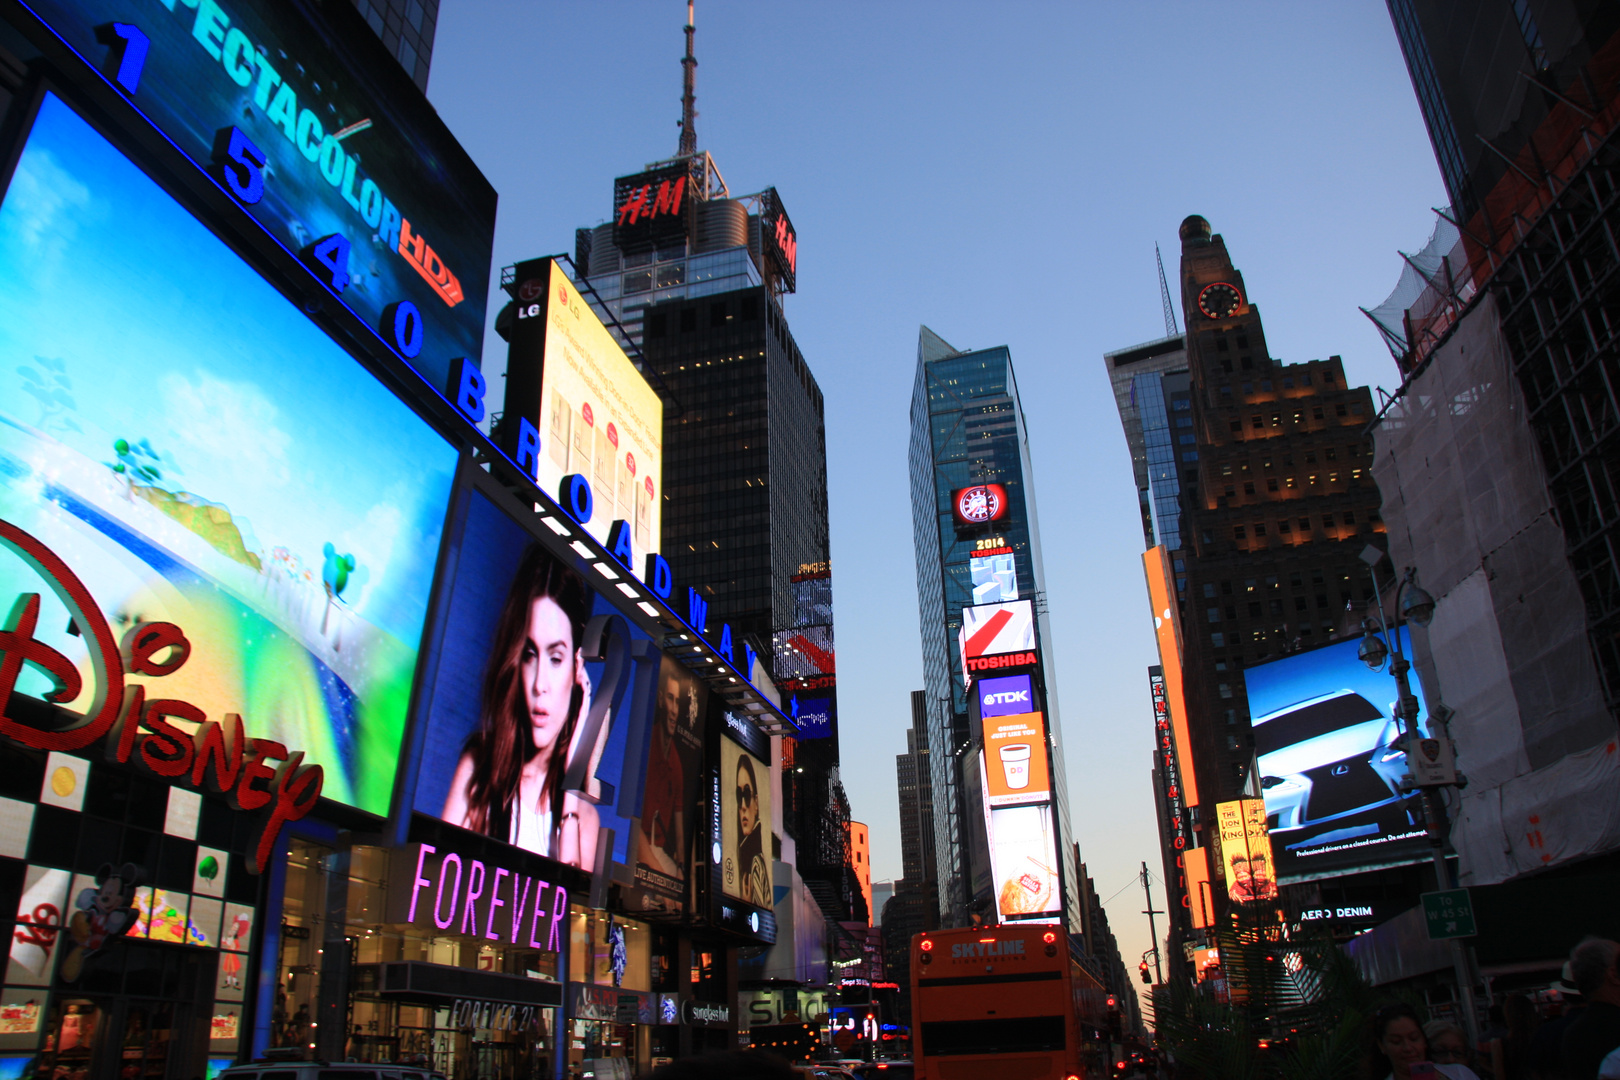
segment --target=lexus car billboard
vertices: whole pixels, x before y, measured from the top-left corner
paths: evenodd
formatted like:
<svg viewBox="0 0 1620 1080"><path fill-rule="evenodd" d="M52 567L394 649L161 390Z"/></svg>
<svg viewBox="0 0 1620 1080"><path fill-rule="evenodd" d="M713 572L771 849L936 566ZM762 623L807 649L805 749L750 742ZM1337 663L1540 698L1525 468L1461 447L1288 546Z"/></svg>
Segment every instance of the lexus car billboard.
<svg viewBox="0 0 1620 1080"><path fill-rule="evenodd" d="M1396 685L1387 671L1371 671L1358 659L1359 637L1251 667L1246 674L1251 723L1278 878L1282 883L1427 858L1428 844L1419 797L1401 792L1401 777L1409 771L1394 708ZM1419 728L1427 724L1420 700Z"/></svg>

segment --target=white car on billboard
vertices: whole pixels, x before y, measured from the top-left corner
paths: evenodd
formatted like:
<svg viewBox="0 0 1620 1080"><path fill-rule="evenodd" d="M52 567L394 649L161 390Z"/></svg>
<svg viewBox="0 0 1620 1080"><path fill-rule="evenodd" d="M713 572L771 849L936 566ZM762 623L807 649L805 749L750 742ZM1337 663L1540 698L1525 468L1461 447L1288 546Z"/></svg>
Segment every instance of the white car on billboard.
<svg viewBox="0 0 1620 1080"><path fill-rule="evenodd" d="M1270 830L1274 843L1293 849L1340 842L1391 832L1403 832L1413 824L1400 783L1408 771L1399 722L1357 691L1342 689L1293 703L1253 718L1251 724Z"/></svg>

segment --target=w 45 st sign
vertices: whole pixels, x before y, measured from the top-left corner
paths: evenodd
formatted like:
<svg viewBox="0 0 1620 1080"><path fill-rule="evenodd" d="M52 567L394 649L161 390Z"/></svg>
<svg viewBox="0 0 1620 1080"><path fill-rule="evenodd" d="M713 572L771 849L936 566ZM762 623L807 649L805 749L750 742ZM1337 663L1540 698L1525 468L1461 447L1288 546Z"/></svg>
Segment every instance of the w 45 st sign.
<svg viewBox="0 0 1620 1080"><path fill-rule="evenodd" d="M1429 939L1436 940L1474 936L1477 932L1474 914L1468 889L1461 888L1421 894Z"/></svg>

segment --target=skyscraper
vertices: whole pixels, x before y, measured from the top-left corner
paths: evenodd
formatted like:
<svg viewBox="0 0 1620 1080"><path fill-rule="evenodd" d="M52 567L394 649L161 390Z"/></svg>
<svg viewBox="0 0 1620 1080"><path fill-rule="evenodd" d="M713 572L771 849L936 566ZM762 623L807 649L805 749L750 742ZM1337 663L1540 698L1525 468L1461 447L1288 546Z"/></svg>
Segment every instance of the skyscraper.
<svg viewBox="0 0 1620 1080"><path fill-rule="evenodd" d="M983 745L974 726L981 708L967 693L966 666L991 675L1015 669L1028 672L1024 708L1044 711L1056 849L1049 857L1059 882L1053 908L1060 905L1072 930L1079 931L1070 853L1068 812L1055 679L1041 652L1051 641L1027 436L1009 351L1004 347L968 352L956 350L924 326L920 331L911 416L909 466L924 671L927 743L934 813L936 874L942 924L963 926L972 914L993 915L1000 898L984 808L992 798L982 785L1000 775L1001 761L979 762L998 751ZM984 612L985 624L966 625L967 618Z"/></svg>
<svg viewBox="0 0 1620 1080"><path fill-rule="evenodd" d="M896 757L902 855L903 881L910 887L926 882L934 888L936 859L930 758L927 742L927 696L923 690L911 692L912 723L907 732L907 752Z"/></svg>
<svg viewBox="0 0 1620 1080"><path fill-rule="evenodd" d="M1151 591L1165 598L1152 612L1160 631L1161 666L1150 670L1149 688L1163 722L1155 772L1173 936L1209 923L1221 891L1208 889L1210 832L1216 804L1262 794L1243 674L1247 669L1359 630L1345 619L1346 606L1367 600L1372 590L1360 555L1368 544L1384 545L1378 492L1371 478L1371 447L1362 431L1373 414L1369 390L1346 386L1340 357L1286 365L1268 356L1260 314L1219 235L1199 216L1183 221L1180 281L1186 333L1106 354L1142 504Z"/></svg>
<svg viewBox="0 0 1620 1080"><path fill-rule="evenodd" d="M440 0L351 0L354 8L421 90L426 93Z"/></svg>
<svg viewBox="0 0 1620 1080"><path fill-rule="evenodd" d="M676 579L706 603L709 625L730 624L740 659L746 642L800 715L802 737L783 741L784 828L797 843L797 868L831 920L848 921L861 893L851 864L847 800L840 782L823 396L789 328L783 298L795 289L797 237L775 188L734 198L696 136L694 26L687 22L683 112L677 155L615 180L612 219L576 232L576 265L586 297L603 313L664 400L662 548Z"/></svg>

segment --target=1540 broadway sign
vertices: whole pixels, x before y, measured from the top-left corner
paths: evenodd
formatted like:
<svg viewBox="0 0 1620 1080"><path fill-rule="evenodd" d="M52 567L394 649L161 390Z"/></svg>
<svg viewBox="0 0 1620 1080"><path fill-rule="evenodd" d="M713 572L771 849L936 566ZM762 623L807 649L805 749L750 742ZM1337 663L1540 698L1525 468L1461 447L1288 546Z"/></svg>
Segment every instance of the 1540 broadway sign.
<svg viewBox="0 0 1620 1080"><path fill-rule="evenodd" d="M283 824L301 819L313 809L322 791L322 766L302 763L305 755L273 740L245 737L242 716L231 712L214 721L189 702L147 695L157 684L125 682L129 675L162 678L179 670L192 655L193 645L178 625L166 622L136 622L116 641L106 617L75 573L39 539L0 518L0 546L29 564L68 610L76 633L85 639L94 692L84 715L58 707L78 700L85 688L85 675L66 655L35 637L41 610L40 593L24 593L17 598L0 629L0 735L33 749L73 752L101 743L106 760L137 766L166 781L225 796L235 809L263 812L261 833L249 866L259 873L267 867ZM42 697L56 709L40 709L66 721L42 726L12 714L26 709L27 697L13 694L25 665L53 685Z"/></svg>

